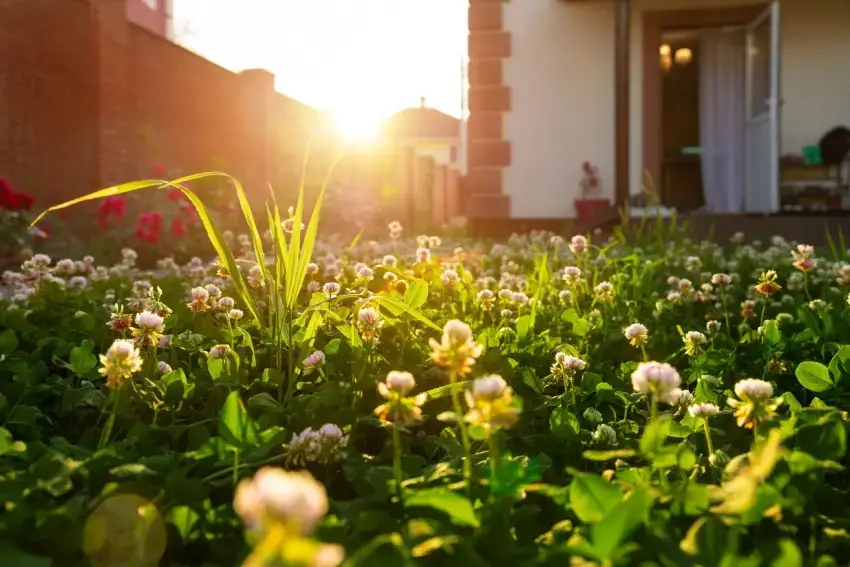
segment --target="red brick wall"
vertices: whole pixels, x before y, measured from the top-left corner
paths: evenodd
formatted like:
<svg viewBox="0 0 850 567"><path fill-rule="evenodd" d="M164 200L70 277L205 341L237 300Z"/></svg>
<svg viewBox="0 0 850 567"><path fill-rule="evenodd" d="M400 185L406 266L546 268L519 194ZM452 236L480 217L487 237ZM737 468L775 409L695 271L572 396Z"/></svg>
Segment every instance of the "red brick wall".
<svg viewBox="0 0 850 567"><path fill-rule="evenodd" d="M0 177L10 177L15 183L39 193L45 200L53 201L70 188L79 191L94 184L92 143L95 127L95 105L92 95L94 83L91 47L93 41L87 6L78 0L0 0Z"/></svg>
<svg viewBox="0 0 850 567"><path fill-rule="evenodd" d="M149 176L152 161L184 174L219 168L238 177L254 193L265 195L267 183L275 183L285 171L298 170L301 163L284 163L278 148L281 139L289 140L291 147L302 147L318 116L314 109L274 92L274 76L260 70L234 74L128 21L125 6L114 0L0 0L0 177L8 177L14 185L34 193L42 204L51 204L108 185Z"/></svg>

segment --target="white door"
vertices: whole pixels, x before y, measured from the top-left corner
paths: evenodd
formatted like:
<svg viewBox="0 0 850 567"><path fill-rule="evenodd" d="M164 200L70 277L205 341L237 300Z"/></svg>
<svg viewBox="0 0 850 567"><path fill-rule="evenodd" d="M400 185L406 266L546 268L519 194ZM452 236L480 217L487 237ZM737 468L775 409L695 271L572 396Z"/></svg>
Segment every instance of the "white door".
<svg viewBox="0 0 850 567"><path fill-rule="evenodd" d="M780 71L780 0L773 0L770 5L747 29L746 80L747 113L746 134L746 172L743 209L749 213L769 213L778 211L779 205Z"/></svg>

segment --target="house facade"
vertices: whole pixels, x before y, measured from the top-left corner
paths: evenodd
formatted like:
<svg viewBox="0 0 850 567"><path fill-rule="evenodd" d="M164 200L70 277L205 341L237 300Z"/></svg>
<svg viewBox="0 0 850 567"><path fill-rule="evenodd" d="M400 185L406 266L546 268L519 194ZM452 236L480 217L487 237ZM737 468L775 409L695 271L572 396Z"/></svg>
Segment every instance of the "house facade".
<svg viewBox="0 0 850 567"><path fill-rule="evenodd" d="M747 109L742 111L741 153L750 161L740 166L753 174L742 181L743 187L772 185L743 203L740 212L774 212L779 155L802 153L833 126L850 123L850 3L845 0L780 0L773 2L735 0L470 0L469 24L470 90L469 94L468 211L472 219L574 219L576 199L580 197L581 164L587 160L598 167L600 184L598 196L617 204L642 191L647 177L661 183L665 174L661 139L662 69L658 58L665 50L664 33L708 29L720 32L741 29L747 78L740 78ZM773 110L760 127L761 105L772 106Z"/></svg>

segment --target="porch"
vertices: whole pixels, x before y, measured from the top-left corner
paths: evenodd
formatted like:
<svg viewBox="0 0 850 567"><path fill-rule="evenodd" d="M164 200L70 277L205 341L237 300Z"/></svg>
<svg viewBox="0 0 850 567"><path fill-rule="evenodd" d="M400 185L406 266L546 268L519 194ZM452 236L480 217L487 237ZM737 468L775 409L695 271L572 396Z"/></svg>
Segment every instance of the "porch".
<svg viewBox="0 0 850 567"><path fill-rule="evenodd" d="M664 186L664 153L661 115L663 70L658 57L667 32L700 29L748 28L770 4L751 0L556 0L536 2L505 2L500 35L510 35L510 48L500 52L502 73L493 77L477 74L472 90L481 91L481 105L471 91L472 118L480 118L479 127L499 109L501 123L494 121L493 128L470 130L481 139L480 148L510 150L500 154L478 152L474 187L499 207L481 207L490 218L545 221L576 218L574 201L582 195L579 186L581 162L589 161L598 166L600 182L599 197L621 205L643 191L645 178ZM753 144L750 150L764 148L758 182L744 185L759 188L762 206L741 210L766 213L779 212L779 181L781 156L798 155L788 163L797 162L805 147L817 145L821 136L835 125L850 124L850 74L840 72L850 58L850 11L845 0L780 0L776 31L767 26L768 44L776 39L779 46L775 78L767 81L770 93L762 93L762 104L777 100L765 144ZM815 166L797 166L797 186L804 186L821 171ZM504 98L488 100L482 95L498 93Z"/></svg>
<svg viewBox="0 0 850 567"><path fill-rule="evenodd" d="M834 72L844 67L850 53L850 39L845 32L850 24L850 7L840 0L789 1L715 0L614 0L613 60L614 77L613 198L621 206L651 185L661 202L685 212L701 208L704 212L773 214L781 212L806 214L850 211L847 179L850 172L840 175L844 164L832 169L821 166L818 142L828 130L850 122L850 73ZM722 69L697 69L695 84L712 80L730 83L729 67L740 65L740 101L730 100L730 84L722 84L720 98L701 83L691 95L702 100L691 108L693 126L688 144L676 144L689 136L673 135L665 122L681 120L682 116L668 116L666 97L683 95L669 87L671 73L683 66L697 67L694 57L697 46L714 48L711 64ZM700 200L688 202L674 182L676 169L685 170ZM715 184L739 185L738 194L715 196L702 183L718 173L705 168L720 170ZM704 35L728 36L740 40L741 62L729 58L728 47ZM744 126L739 140L729 139L736 119ZM720 113L705 112L706 100L716 107L723 107ZM684 37L692 41L678 47L669 41ZM720 133L706 135L706 122ZM722 200L743 202L739 210ZM561 0L566 3L588 3L594 0ZM706 154L706 146L723 155ZM722 217L715 217L699 224L714 223ZM724 154L739 153L739 160Z"/></svg>

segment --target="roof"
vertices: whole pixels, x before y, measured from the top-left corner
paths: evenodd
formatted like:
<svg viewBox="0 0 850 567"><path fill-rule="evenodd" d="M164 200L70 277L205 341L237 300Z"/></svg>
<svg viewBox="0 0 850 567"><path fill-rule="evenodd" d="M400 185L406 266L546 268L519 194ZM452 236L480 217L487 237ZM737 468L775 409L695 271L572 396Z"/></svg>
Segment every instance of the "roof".
<svg viewBox="0 0 850 567"><path fill-rule="evenodd" d="M430 138L456 138L460 136L460 120L454 117L432 108L421 107L405 109L391 116L385 122L385 128L388 134L400 137Z"/></svg>

